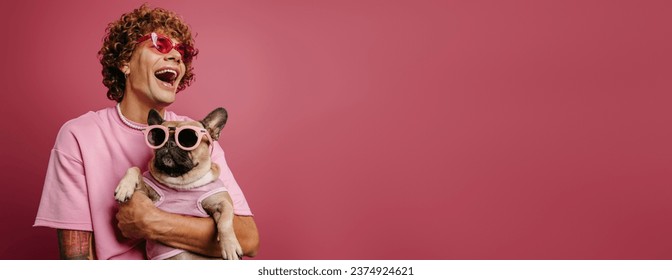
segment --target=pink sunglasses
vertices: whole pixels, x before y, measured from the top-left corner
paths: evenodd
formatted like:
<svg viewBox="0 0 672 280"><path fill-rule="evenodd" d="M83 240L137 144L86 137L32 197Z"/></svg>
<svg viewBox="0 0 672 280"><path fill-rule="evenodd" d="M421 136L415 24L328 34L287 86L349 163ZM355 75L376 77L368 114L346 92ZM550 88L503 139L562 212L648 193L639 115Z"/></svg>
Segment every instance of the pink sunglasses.
<svg viewBox="0 0 672 280"><path fill-rule="evenodd" d="M145 136L146 144L153 149L158 149L164 146L168 142L169 138L170 132L174 131L175 142L180 148L186 151L190 151L196 149L204 136L205 135L209 142L212 150L212 140L207 130L201 127L186 125L188 126L172 127L168 127L160 125L151 125L143 129L143 132Z"/></svg>
<svg viewBox="0 0 672 280"><path fill-rule="evenodd" d="M173 49L177 50L181 55L182 59L185 63L189 63L196 55L197 51L191 46L180 43L176 44L173 44L172 40L166 36L162 35L153 32L151 33L140 37L137 41L138 44L143 42L151 38L153 45L153 47L161 53L166 54L170 52Z"/></svg>

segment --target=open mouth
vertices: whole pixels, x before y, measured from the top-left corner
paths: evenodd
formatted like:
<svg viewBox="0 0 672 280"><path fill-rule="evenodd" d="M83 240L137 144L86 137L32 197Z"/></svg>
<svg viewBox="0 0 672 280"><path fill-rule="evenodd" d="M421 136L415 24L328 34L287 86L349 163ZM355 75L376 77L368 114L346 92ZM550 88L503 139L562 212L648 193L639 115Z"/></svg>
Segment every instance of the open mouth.
<svg viewBox="0 0 672 280"><path fill-rule="evenodd" d="M164 68L155 72L154 74L156 78L164 83L164 85L168 86L169 87L173 87L176 80L178 76L178 72L175 70L168 68Z"/></svg>

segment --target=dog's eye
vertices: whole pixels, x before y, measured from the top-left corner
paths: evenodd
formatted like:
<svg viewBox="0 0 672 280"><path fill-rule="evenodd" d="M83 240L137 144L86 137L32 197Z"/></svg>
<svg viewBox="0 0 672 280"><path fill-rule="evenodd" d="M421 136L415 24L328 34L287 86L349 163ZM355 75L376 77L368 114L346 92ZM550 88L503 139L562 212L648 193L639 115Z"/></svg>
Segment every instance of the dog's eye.
<svg viewBox="0 0 672 280"><path fill-rule="evenodd" d="M160 129L152 129L148 135L148 142L153 145L157 146L161 144L165 141L166 137L165 131L164 131Z"/></svg>
<svg viewBox="0 0 672 280"><path fill-rule="evenodd" d="M181 145L187 148L189 148L193 147L198 144L198 137L197 132L191 129L185 129L180 132L178 136L178 140Z"/></svg>

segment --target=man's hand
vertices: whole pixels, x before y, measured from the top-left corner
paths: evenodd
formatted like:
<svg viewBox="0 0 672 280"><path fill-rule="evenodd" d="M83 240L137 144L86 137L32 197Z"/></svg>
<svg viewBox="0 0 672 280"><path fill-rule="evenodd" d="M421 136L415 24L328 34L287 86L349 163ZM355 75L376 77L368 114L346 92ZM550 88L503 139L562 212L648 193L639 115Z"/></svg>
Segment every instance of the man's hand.
<svg viewBox="0 0 672 280"><path fill-rule="evenodd" d="M130 200L120 204L119 210L116 216L118 223L118 227L124 237L132 239L151 239L150 234L150 223L154 222L158 219L157 214L158 210L150 199L143 192L135 192Z"/></svg>

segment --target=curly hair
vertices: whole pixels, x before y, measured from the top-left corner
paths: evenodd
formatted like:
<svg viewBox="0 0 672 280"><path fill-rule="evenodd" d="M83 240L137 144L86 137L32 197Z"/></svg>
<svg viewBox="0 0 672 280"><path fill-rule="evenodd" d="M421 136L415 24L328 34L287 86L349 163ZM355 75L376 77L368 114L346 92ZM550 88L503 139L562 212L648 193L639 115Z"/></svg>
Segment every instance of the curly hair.
<svg viewBox="0 0 672 280"><path fill-rule="evenodd" d="M120 67L129 61L140 37L154 31L160 32L185 44L193 47L194 43L190 28L177 14L162 8L149 8L147 4L143 5L129 13L123 14L119 20L110 23L106 29L106 35L103 41L103 45L98 54L98 58L103 67L103 84L108 88L107 95L109 99L119 102L123 99L126 82L126 78ZM185 62L186 73L178 85L177 92L183 90L194 81L194 76L192 62ZM194 57L198 52L194 48Z"/></svg>

